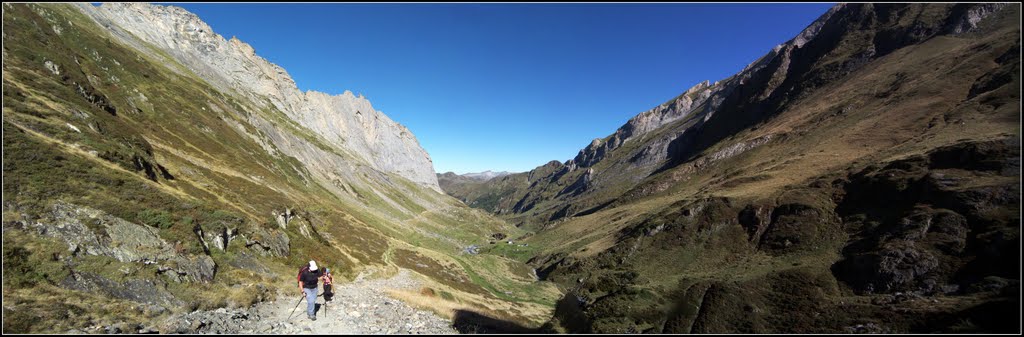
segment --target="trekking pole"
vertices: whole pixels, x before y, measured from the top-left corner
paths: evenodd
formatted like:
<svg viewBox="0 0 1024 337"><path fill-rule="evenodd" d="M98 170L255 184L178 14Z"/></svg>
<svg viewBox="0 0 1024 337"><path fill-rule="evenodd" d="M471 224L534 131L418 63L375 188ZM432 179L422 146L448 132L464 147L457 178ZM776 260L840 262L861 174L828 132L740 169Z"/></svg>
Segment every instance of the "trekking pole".
<svg viewBox="0 0 1024 337"><path fill-rule="evenodd" d="M323 296L324 300L323 305L325 319L327 316L327 301L328 303L327 297L325 293L321 294L319 294Z"/></svg>
<svg viewBox="0 0 1024 337"><path fill-rule="evenodd" d="M286 320L290 320L290 318L294 313L297 308L301 303L302 301L306 296L304 294L300 299L296 305L293 309L293 310Z"/></svg>

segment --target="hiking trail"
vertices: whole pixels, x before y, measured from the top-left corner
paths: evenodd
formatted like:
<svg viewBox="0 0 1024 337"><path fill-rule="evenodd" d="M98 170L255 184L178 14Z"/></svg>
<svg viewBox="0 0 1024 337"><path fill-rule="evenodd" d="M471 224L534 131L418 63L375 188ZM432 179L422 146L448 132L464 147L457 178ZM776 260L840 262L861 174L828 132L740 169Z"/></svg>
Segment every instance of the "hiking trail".
<svg viewBox="0 0 1024 337"><path fill-rule="evenodd" d="M335 298L324 307L322 293L318 296L317 321L306 318L306 300L291 314L299 298L297 291L279 293L277 300L261 303L247 309L228 309L224 308L208 311L196 311L177 317L178 331L206 334L241 333L296 334L457 334L450 321L432 312L413 308L401 301L391 298L385 293L385 289L419 289L421 283L408 270L402 269L397 275L384 279L364 279L362 274L350 283L335 282Z"/></svg>

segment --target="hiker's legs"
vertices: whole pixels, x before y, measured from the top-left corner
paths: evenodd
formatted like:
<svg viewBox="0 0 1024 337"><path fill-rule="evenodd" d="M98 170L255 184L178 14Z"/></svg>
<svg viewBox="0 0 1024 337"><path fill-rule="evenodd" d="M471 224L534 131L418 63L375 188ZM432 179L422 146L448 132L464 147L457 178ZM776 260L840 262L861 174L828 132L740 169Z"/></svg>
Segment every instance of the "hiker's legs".
<svg viewBox="0 0 1024 337"><path fill-rule="evenodd" d="M303 288L306 295L307 303L307 317L313 317L315 313L315 304L317 296L317 288Z"/></svg>

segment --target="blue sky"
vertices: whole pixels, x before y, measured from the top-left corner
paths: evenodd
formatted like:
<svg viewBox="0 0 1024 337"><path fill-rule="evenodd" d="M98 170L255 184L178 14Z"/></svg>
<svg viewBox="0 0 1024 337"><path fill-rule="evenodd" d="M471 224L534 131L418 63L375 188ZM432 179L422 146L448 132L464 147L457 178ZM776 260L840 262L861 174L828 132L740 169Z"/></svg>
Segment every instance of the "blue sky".
<svg viewBox="0 0 1024 337"><path fill-rule="evenodd" d="M257 54L285 68L301 89L339 94L347 90L367 97L376 109L409 128L431 156L436 172L527 171L552 160L564 161L572 158L593 139L608 136L633 116L674 97L700 81L724 79L792 37L831 7L833 3L787 4L610 4L606 3L576 4L227 4L174 3L196 14L226 39L235 36L253 46Z"/></svg>

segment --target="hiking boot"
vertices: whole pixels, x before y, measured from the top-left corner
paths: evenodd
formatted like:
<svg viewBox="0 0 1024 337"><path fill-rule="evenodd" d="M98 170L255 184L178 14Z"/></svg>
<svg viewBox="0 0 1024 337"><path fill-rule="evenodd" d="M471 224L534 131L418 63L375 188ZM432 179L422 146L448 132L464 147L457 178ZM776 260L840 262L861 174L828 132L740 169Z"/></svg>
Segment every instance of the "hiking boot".
<svg viewBox="0 0 1024 337"><path fill-rule="evenodd" d="M309 317L312 321L316 321L316 316L311 316Z"/></svg>

